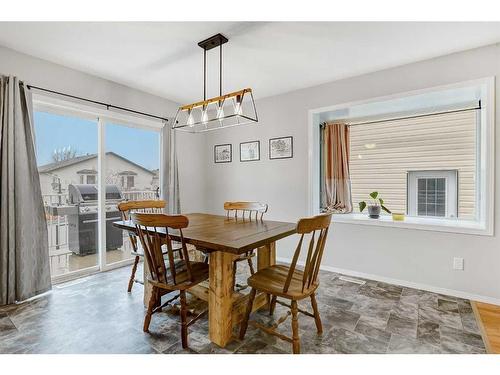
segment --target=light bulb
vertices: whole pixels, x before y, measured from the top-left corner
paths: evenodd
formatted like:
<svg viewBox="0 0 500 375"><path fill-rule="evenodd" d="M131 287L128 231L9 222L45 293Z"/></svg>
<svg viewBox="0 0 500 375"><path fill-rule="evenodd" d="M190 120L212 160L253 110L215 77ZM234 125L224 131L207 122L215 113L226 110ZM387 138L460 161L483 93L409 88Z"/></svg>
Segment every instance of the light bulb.
<svg viewBox="0 0 500 375"><path fill-rule="evenodd" d="M241 97L239 96L237 96L236 100L233 100L234 110L234 111L236 115L240 115L242 114L241 101Z"/></svg>
<svg viewBox="0 0 500 375"><path fill-rule="evenodd" d="M223 119L224 117L224 110L222 105L220 105L217 112L217 119Z"/></svg>
<svg viewBox="0 0 500 375"><path fill-rule="evenodd" d="M207 114L208 110L207 107L203 107L205 108L202 110L201 122L204 124L206 124L208 121L208 112Z"/></svg>
<svg viewBox="0 0 500 375"><path fill-rule="evenodd" d="M191 109L189 109L188 112L187 125L189 126L193 126L194 122L193 115L192 117Z"/></svg>

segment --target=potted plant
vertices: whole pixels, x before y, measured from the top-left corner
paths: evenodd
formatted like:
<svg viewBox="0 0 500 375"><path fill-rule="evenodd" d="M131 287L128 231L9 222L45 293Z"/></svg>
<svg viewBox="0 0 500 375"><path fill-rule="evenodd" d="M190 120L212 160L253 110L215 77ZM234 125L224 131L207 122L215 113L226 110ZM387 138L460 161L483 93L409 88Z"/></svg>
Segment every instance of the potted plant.
<svg viewBox="0 0 500 375"><path fill-rule="evenodd" d="M368 206L368 211L369 217L374 219L378 219L380 215L381 209L390 214L392 212L387 208L385 207L383 199L378 197L380 195L375 191L369 194L371 199L367 202L363 201L359 203L359 209L361 213Z"/></svg>

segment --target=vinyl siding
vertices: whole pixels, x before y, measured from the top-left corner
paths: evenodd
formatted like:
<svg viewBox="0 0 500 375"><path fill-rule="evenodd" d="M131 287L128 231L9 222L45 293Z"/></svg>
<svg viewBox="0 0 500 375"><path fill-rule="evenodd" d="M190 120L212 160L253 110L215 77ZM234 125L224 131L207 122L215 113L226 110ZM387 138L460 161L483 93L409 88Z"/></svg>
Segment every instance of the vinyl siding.
<svg viewBox="0 0 500 375"><path fill-rule="evenodd" d="M350 127L351 143L350 166L353 205L355 212L359 212L358 203L367 199L369 193L377 190L388 208L394 212L407 212L407 171L432 170L458 170L458 217L465 219L473 219L475 214L476 175L476 109L462 112L442 114L368 124L355 125Z"/></svg>

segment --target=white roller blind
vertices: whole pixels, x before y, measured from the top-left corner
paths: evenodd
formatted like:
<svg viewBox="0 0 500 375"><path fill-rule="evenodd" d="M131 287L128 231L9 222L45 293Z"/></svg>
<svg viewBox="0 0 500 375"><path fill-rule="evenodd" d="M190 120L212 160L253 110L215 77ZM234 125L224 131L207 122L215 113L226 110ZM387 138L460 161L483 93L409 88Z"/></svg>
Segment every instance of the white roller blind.
<svg viewBox="0 0 500 375"><path fill-rule="evenodd" d="M406 212L407 204L407 172L429 170L458 170L458 217L464 219L475 219L476 183L476 137L477 121L476 110L440 114L351 126L351 152L350 167L352 186L352 198L355 211L358 211L358 202L367 199L369 193L377 190L389 209L395 212Z"/></svg>

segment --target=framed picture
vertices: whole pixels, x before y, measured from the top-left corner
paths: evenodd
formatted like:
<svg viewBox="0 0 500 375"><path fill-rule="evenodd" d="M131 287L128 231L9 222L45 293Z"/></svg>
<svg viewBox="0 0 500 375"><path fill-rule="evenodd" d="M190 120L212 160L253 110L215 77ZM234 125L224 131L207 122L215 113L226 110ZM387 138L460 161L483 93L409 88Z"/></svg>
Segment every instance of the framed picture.
<svg viewBox="0 0 500 375"><path fill-rule="evenodd" d="M220 145L215 145L214 148L214 162L217 163L227 163L232 162L232 145L230 144L222 144Z"/></svg>
<svg viewBox="0 0 500 375"><path fill-rule="evenodd" d="M269 159L278 159L293 158L293 138L294 137L290 136L285 137L273 138L269 140Z"/></svg>
<svg viewBox="0 0 500 375"><path fill-rule="evenodd" d="M240 160L241 162L250 161L255 161L260 160L260 141L250 141L252 142L248 142L240 143Z"/></svg>

